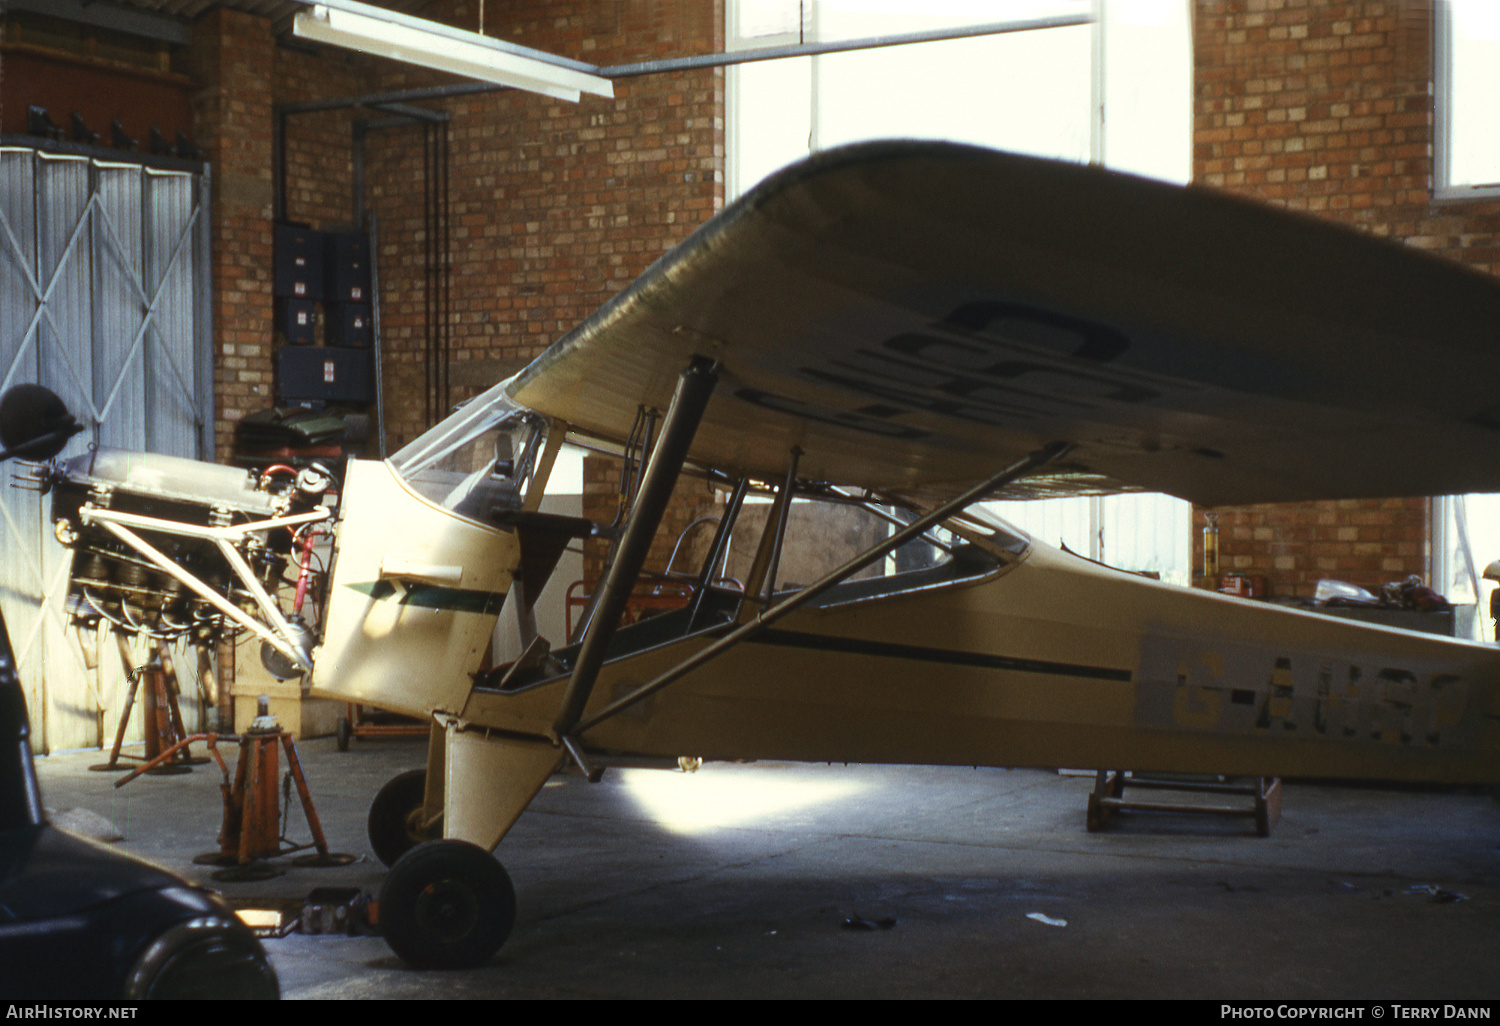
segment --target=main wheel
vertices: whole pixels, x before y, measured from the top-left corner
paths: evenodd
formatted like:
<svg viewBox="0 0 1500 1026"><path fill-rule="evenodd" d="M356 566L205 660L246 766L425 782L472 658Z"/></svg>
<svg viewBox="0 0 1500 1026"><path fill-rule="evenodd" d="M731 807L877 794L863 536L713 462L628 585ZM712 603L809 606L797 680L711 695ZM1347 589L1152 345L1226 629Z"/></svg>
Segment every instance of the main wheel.
<svg viewBox="0 0 1500 1026"><path fill-rule="evenodd" d="M426 769L416 769L399 774L384 785L371 803L367 821L368 838L375 853L385 865L390 866L418 844L441 837L441 820L426 829L422 827Z"/></svg>
<svg viewBox="0 0 1500 1026"><path fill-rule="evenodd" d="M484 849L465 841L447 839L424 843L406 853L392 867L381 887L378 910L382 933L393 951L414 967L424 969L460 969L477 967L486 963L505 942L514 924L516 905L513 885L501 864Z"/></svg>

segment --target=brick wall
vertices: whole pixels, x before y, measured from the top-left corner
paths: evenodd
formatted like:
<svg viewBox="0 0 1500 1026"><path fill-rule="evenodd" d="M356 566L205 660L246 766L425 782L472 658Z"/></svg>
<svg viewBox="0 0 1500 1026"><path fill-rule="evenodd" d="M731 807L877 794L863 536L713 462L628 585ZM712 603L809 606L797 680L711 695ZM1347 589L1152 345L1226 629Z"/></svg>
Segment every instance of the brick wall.
<svg viewBox="0 0 1500 1026"><path fill-rule="evenodd" d="M194 136L210 164L212 176L211 247L215 360L216 458L228 458L234 421L272 402L271 346L272 284L271 276L273 183L271 161L275 42L266 19L219 8L199 19L193 27L192 72L199 87L194 96Z"/></svg>
<svg viewBox="0 0 1500 1026"><path fill-rule="evenodd" d="M191 51L192 74L198 86L194 95L194 133L212 170L212 243L216 410L216 459L229 459L235 423L247 414L275 404L273 275L272 270L274 210L274 110L277 105L365 92L366 61L336 52L315 54L279 46L269 20L238 12L217 9L195 23ZM286 217L322 228L349 224L351 207L350 112L340 111L291 118L287 140L288 189Z"/></svg>
<svg viewBox="0 0 1500 1026"><path fill-rule="evenodd" d="M1431 0L1331 3L1306 0L1204 0L1195 7L1194 181L1337 220L1500 274L1500 202L1431 203L1433 137ZM1275 596L1309 595L1320 577L1342 578L1366 587L1428 571L1429 502L1418 499L1229 508L1220 511L1222 569L1265 574Z"/></svg>
<svg viewBox="0 0 1500 1026"><path fill-rule="evenodd" d="M590 314L721 207L723 200L723 72L709 70L617 80L614 100L586 95L577 105L514 91L483 93L427 105L449 112L449 227L451 242L450 401L462 401L523 365ZM370 135L367 151L369 209L378 217L388 440L393 450L425 429L425 287L422 132L401 127ZM619 0L609 3L520 1L486 4L486 32L520 44L602 65L723 50L722 5L692 0ZM713 498L702 483L685 481L664 522L647 567L663 569L677 537ZM608 523L613 515L620 468L607 461L589 460L584 515ZM432 4L423 15L473 30L478 24L473 2ZM414 88L441 80L419 69L396 69L379 80L380 89ZM605 545L590 542L586 576L597 576Z"/></svg>
<svg viewBox="0 0 1500 1026"><path fill-rule="evenodd" d="M1423 572L1427 549L1429 500L1420 497L1378 500L1342 500L1293 505L1266 505L1217 508L1222 573L1236 572L1267 577L1271 597L1312 596L1319 579L1332 578L1370 587ZM1194 511L1200 562L1203 527L1207 526L1206 510Z"/></svg>
<svg viewBox="0 0 1500 1026"><path fill-rule="evenodd" d="M352 108L293 115L287 118L285 150L286 190L284 218L291 222L304 223L321 230L351 226L353 202L352 125L357 120L383 116L377 112ZM371 91L374 62L348 51L325 47L315 51L278 47L276 52L275 101L278 106L362 95Z"/></svg>
<svg viewBox="0 0 1500 1026"><path fill-rule="evenodd" d="M460 402L518 368L571 328L714 213L723 204L723 72L703 71L620 80L613 100L587 96L577 105L510 90L424 102L423 107L448 114L451 305L447 401ZM274 106L454 82L437 73L333 49L278 46L267 20L217 10L199 21L194 36L195 128L215 169L214 270L218 458L227 458L235 421L274 402L271 275ZM424 136L419 126L373 129L366 138L366 207L378 220L387 439L393 451L429 426L426 313L428 279ZM601 65L721 50L723 44L722 5L688 0L613 0L609 3L489 0L485 33ZM350 109L290 117L286 137L286 218L322 229L351 223L353 121L385 117L378 111ZM473 0L436 0L421 16L472 30L479 27ZM688 524L707 493L685 484L686 497L673 511L663 535ZM608 507L618 469L593 466L590 485Z"/></svg>
<svg viewBox="0 0 1500 1026"><path fill-rule="evenodd" d="M697 572L704 560L714 532L711 526L693 526L700 517L721 515L723 507L711 486L696 478L684 477L679 481L673 500L665 514L645 564L648 572L662 572L669 568L677 572ZM590 459L585 462L583 515L597 523L611 524L617 513L621 466L616 460ZM602 572L608 544L602 540L587 543L583 576L590 581L598 580ZM680 538L683 543L676 562L671 562Z"/></svg>
<svg viewBox="0 0 1500 1026"><path fill-rule="evenodd" d="M706 70L618 81L614 100L588 96L576 105L515 91L491 92L426 105L448 112L452 311L450 363L451 401L460 401L532 358L629 282L718 208L723 198L722 71ZM424 287L423 142L420 129L400 127L371 135L368 146L369 205L379 221L388 435L393 448L427 427L423 406ZM486 32L523 45L603 65L722 49L721 5L690 0L618 0L610 3L492 2L485 5ZM431 4L422 15L474 30L478 13L472 1ZM440 80L420 69L387 67L380 89L425 86Z"/></svg>

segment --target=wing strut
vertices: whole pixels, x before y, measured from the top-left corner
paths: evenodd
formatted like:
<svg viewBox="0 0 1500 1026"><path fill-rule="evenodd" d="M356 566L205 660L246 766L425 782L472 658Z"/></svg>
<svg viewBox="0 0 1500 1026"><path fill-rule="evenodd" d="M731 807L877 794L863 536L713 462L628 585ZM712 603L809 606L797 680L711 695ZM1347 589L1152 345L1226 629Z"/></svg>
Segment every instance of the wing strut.
<svg viewBox="0 0 1500 1026"><path fill-rule="evenodd" d="M694 589L686 633L692 633L700 620L704 602L715 581L715 574L726 559L726 548L750 483L748 477L741 477L726 505Z"/></svg>
<svg viewBox="0 0 1500 1026"><path fill-rule="evenodd" d="M747 580L747 590L754 590L762 607L770 602L773 595L797 483L797 470L803 450L795 446L790 450L790 460L785 479L776 507L776 520L762 586L757 588ZM756 576L752 570L751 578Z"/></svg>
<svg viewBox="0 0 1500 1026"><path fill-rule="evenodd" d="M555 734L564 738L573 728L586 705L610 641L621 618L678 479L684 461L717 380L718 368L716 362L697 356L681 374L629 518L599 594L554 725Z"/></svg>
<svg viewBox="0 0 1500 1026"><path fill-rule="evenodd" d="M620 698L576 725L575 737L648 697L742 641L763 630L782 617L853 575L960 510L1067 453L1073 447L1070 443L1054 442L1035 452L919 518L863 553L827 574L816 582L792 594L764 612L636 690ZM565 745L573 740L560 730Z"/></svg>

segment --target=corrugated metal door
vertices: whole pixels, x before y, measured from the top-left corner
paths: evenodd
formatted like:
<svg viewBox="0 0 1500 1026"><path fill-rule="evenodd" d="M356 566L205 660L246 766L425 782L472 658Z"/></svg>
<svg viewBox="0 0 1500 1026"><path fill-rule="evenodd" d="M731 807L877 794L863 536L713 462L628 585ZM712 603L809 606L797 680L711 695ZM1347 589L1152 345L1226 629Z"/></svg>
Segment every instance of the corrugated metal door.
<svg viewBox="0 0 1500 1026"><path fill-rule="evenodd" d="M208 248L208 175L18 146L0 146L0 390L21 382L39 382L57 393L88 430L74 439L64 458L96 444L198 458L210 458L213 414ZM0 497L0 602L17 656L39 751L95 746L113 741L124 690L114 641L74 630L64 611L68 554L52 537L42 497L17 485L10 467ZM180 653L175 661L184 677L183 714L191 731L200 718L190 682L197 660Z"/></svg>

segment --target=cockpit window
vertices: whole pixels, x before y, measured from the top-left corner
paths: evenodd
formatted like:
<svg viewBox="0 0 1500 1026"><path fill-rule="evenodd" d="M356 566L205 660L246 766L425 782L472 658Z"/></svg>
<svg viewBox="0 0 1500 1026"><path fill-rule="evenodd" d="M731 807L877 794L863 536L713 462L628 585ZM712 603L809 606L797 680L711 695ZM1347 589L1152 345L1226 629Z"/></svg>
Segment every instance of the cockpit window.
<svg viewBox="0 0 1500 1026"><path fill-rule="evenodd" d="M993 515L965 515L933 527L862 569L829 593L826 602L891 593L915 587L963 579L997 566L995 555L986 555L972 542L979 541L1013 557L1023 554L1029 544L1027 537ZM793 502L779 552L774 591L783 592L808 585L916 520L917 512L902 508L816 498L800 498ZM747 580L772 509L770 502L748 503L739 516L725 558L715 574L733 583Z"/></svg>
<svg viewBox="0 0 1500 1026"><path fill-rule="evenodd" d="M474 520L489 521L499 512L518 509L541 442L543 426L535 415L509 402L503 382L469 402L391 457L388 463L411 488L430 501Z"/></svg>

